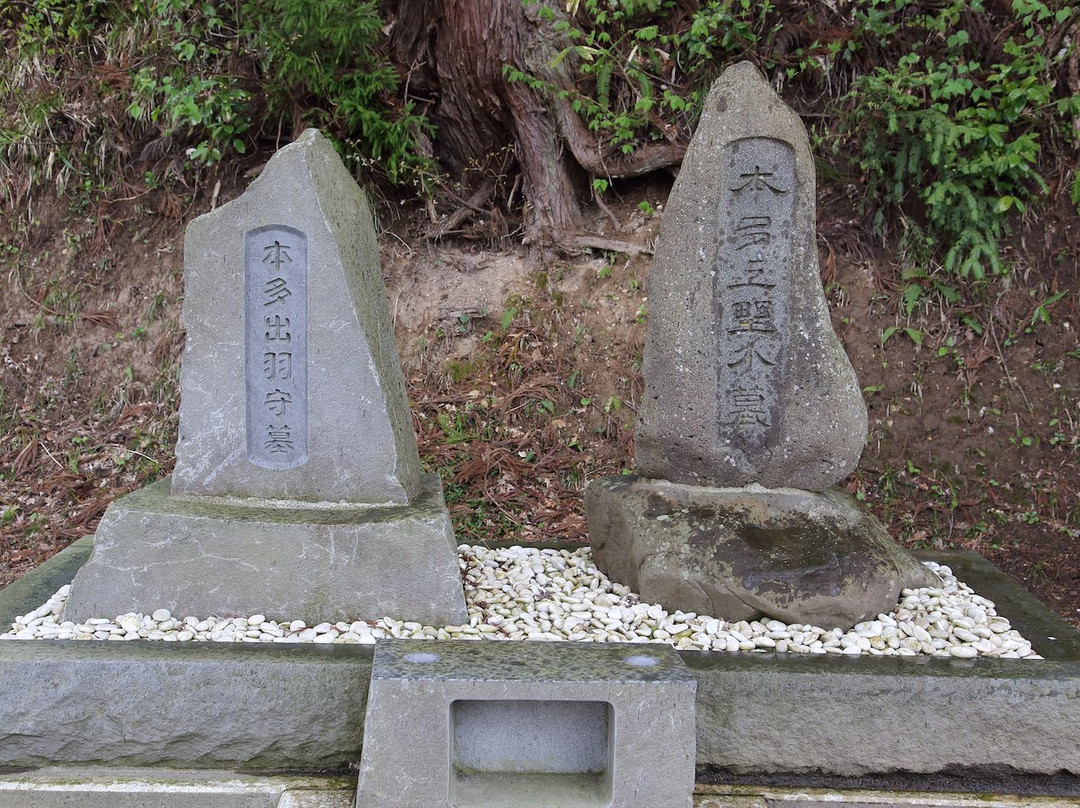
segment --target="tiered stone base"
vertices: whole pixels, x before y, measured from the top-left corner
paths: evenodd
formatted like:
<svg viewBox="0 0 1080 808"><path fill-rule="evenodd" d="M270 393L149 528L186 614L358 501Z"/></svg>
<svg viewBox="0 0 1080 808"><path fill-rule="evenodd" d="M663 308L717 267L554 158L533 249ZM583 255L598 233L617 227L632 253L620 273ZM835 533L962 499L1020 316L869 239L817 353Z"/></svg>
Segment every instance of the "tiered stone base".
<svg viewBox="0 0 1080 808"><path fill-rule="evenodd" d="M334 504L299 507L272 507L171 496L169 479L160 481L113 502L97 530L92 556L76 577L62 617L73 621L167 608L175 615L245 615L260 613L271 619L298 617L313 625L319 622L391 616L437 626L466 623L467 617L453 532L437 474L423 476L420 495L406 506L351 507Z"/></svg>

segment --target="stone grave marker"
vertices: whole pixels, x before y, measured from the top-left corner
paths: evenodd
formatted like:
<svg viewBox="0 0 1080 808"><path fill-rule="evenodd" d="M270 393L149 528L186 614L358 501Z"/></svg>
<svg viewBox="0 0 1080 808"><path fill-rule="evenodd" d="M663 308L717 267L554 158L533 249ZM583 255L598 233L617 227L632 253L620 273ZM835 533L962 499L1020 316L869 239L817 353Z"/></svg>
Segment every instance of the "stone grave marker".
<svg viewBox="0 0 1080 808"><path fill-rule="evenodd" d="M116 501L101 520L91 558L75 578L64 618L77 620L167 607L174 615L253 614L320 622L391 615L438 625L462 623L466 615L454 539L437 474L422 474L379 263L378 245L368 202L328 141L310 129L278 152L243 196L191 222L186 233L184 322L188 336L182 362L180 420L174 475Z"/></svg>
<svg viewBox="0 0 1080 808"><path fill-rule="evenodd" d="M644 476L698 485L792 487L816 492L836 483L856 467L865 440L867 415L857 378L832 327L819 275L815 230L815 168L804 126L751 64L742 63L729 68L715 84L666 207L648 290L650 320L643 366L646 388L635 442L638 468Z"/></svg>
<svg viewBox="0 0 1080 808"><path fill-rule="evenodd" d="M857 377L832 326L819 275L815 221L815 169L804 125L749 62L730 66L715 83L667 204L648 286L650 316L643 362L645 388L635 440L639 477L596 479L586 491L586 510L595 557L600 568L648 599L675 608L739 620L765 615L793 622L848 626L894 607L902 587L931 585L934 576L889 540L886 531L850 497L831 488L857 466L868 421Z"/></svg>

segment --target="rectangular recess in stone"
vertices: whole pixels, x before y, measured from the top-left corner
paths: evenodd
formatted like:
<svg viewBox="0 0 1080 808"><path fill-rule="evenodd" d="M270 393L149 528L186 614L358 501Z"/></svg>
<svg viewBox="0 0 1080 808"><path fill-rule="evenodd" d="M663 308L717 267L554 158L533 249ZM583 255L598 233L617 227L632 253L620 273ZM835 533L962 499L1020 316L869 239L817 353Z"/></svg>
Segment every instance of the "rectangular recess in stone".
<svg viewBox="0 0 1080 808"><path fill-rule="evenodd" d="M736 444L751 449L763 443L778 426L779 389L791 288L790 261L795 191L795 156L791 144L766 137L751 137L733 141L723 148L719 243L713 285L718 357L722 357L717 374L717 410L720 415L721 434Z"/></svg>
<svg viewBox="0 0 1080 808"><path fill-rule="evenodd" d="M365 808L476 808L498 806L589 808L690 808L694 779L694 682L678 654L670 646L516 642L425 641L387 639L376 645L365 719L356 804Z"/></svg>
<svg viewBox="0 0 1080 808"><path fill-rule="evenodd" d="M302 465L308 459L307 304L307 237L303 232L284 225L270 225L248 230L245 240L244 294L245 298L245 361L247 457L252 464L270 470L285 470Z"/></svg>
<svg viewBox="0 0 1080 808"><path fill-rule="evenodd" d="M502 795L514 794L521 804L528 804L528 795L537 794L541 805L555 801L558 805L601 808L610 804L612 796L611 773L614 720L611 703L599 701L479 700L456 700L450 705L451 747L450 801L458 808L470 808L490 805Z"/></svg>

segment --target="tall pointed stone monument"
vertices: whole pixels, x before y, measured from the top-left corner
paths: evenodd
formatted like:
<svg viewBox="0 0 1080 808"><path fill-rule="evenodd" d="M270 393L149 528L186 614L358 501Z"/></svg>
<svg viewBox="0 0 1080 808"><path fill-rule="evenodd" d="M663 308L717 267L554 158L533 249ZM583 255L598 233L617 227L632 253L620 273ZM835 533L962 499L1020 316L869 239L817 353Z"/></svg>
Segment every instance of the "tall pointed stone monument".
<svg viewBox="0 0 1080 808"><path fill-rule="evenodd" d="M177 462L173 476L120 499L108 509L96 534L92 556L76 577L63 618L73 620L166 608L176 615L262 615L319 622L390 615L436 625L464 623L466 612L453 534L438 475L422 473L380 269L378 246L368 202L328 141L310 129L279 152L242 197L191 222L186 233L184 321L188 337L183 357Z"/></svg>
<svg viewBox="0 0 1080 808"><path fill-rule="evenodd" d="M849 496L832 487L856 467L865 439L867 416L858 381L832 326L819 276L815 229L815 169L804 125L749 62L732 65L712 86L703 115L667 204L648 288L650 316L643 366L645 389L636 436L638 476L596 479L586 491L586 511L596 563L614 579L669 607L738 620L764 615L796 623L846 627L893 608L903 587L931 585L934 576L891 541L885 529Z"/></svg>

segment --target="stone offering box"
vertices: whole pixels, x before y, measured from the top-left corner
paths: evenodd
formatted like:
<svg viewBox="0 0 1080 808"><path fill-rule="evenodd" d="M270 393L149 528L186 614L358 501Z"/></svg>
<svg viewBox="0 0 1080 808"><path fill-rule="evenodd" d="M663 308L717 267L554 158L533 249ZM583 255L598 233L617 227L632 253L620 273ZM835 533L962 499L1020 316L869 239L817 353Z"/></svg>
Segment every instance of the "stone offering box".
<svg viewBox="0 0 1080 808"><path fill-rule="evenodd" d="M497 805L580 808L689 808L694 780L694 679L673 648L655 645L503 642L387 640L375 646L356 805L374 808L479 808Z"/></svg>
<svg viewBox="0 0 1080 808"><path fill-rule="evenodd" d="M642 688L639 714L628 708L635 679L656 667L630 671L618 661L643 647L528 643L526 653L543 657L543 671L512 664L506 643L476 642L469 657L442 656L439 642L389 644L387 667L379 667L384 649L360 646L3 641L0 649L0 806L308 806L320 808L389 804L358 800L356 766L381 747L398 752L379 775L403 783L420 779L427 793L447 793L454 764L468 769L469 755L448 745L454 733L465 741L503 738L513 758L514 727L528 723L582 782L595 767L591 805L633 805L603 801L603 749L654 749L653 739L621 736L620 708L634 727L657 721L655 699ZM1038 804L1042 808L1080 803L1080 635L973 553L939 553L932 556L987 598L1031 641L1044 660L965 660L677 652L696 685L694 726L670 727L682 744L695 742L697 808L805 807L831 804L994 807ZM73 576L91 551L85 538L0 593L0 624L33 610ZM414 645L441 660L403 674L395 657ZM674 652L662 650L661 684L684 694L687 681L674 673ZM432 762L433 740L411 733L418 725L438 726L438 766ZM656 766L645 779L663 783L669 774ZM497 784L506 765L481 776ZM508 805L499 800L440 804ZM553 706L529 705L539 694ZM564 706L575 701L589 703L582 711ZM1038 800L1000 795L1043 794ZM367 748L368 731L380 744Z"/></svg>

